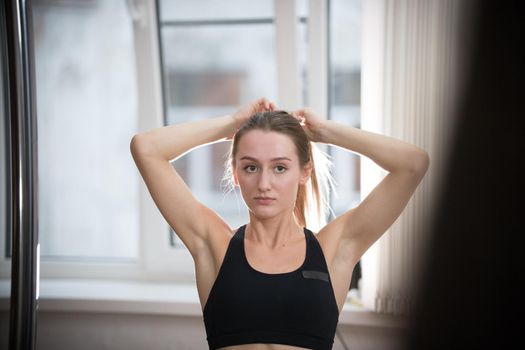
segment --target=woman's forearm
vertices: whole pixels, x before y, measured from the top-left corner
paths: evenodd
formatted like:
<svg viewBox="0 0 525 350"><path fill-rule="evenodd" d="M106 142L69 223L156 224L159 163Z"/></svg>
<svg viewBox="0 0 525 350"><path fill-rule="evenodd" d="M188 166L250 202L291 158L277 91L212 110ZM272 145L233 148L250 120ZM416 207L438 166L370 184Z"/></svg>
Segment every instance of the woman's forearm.
<svg viewBox="0 0 525 350"><path fill-rule="evenodd" d="M175 124L157 128L135 135L132 141L132 149L135 142L135 148L141 148L141 151L160 156L169 161L176 159L190 150L198 146L214 142L231 138L235 130L235 121L231 115L227 116Z"/></svg>
<svg viewBox="0 0 525 350"><path fill-rule="evenodd" d="M368 157L381 167L389 172L396 171L426 171L429 161L427 152L416 146L388 136L370 132L328 120L321 123L319 133L319 142L335 145Z"/></svg>

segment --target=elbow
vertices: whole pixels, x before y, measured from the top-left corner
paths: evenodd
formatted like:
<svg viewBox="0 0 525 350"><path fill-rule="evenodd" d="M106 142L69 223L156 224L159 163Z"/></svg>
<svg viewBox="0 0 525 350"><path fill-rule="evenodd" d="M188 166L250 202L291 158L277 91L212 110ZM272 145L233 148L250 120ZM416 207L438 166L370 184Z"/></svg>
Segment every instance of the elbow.
<svg viewBox="0 0 525 350"><path fill-rule="evenodd" d="M146 139L143 134L135 134L132 138L130 142L130 152L134 155L142 154L147 152L151 147Z"/></svg>
<svg viewBox="0 0 525 350"><path fill-rule="evenodd" d="M411 168L413 172L419 174L423 177L425 175L430 165L430 159L429 154L425 151L421 149L419 149L414 156L413 159L412 167Z"/></svg>

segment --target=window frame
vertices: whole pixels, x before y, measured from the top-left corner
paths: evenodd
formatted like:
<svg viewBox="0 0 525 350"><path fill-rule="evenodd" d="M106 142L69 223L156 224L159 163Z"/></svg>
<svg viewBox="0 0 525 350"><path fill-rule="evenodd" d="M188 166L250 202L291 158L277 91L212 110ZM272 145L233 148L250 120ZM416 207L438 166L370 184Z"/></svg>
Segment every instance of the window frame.
<svg viewBox="0 0 525 350"><path fill-rule="evenodd" d="M184 247L177 249L170 245L169 226L158 210L142 180L136 183L139 188L139 255L137 260L126 262L107 262L69 259L52 261L38 259L41 278L123 279L195 283L194 262L188 250ZM136 64L138 132L166 125L164 109L161 44L159 21L159 0L126 1L132 22ZM289 47L298 47L298 7L295 0L274 0L274 18L276 38L276 61L278 76L278 104L284 108L291 109L302 107L304 101L300 92L301 82L298 49L291 55ZM322 116L328 116L328 51L327 44L328 22L328 0L308 0L308 34L310 39L308 47L308 79L315 84L309 84L309 105L319 111ZM11 259L2 254L0 268L0 277L9 277L11 272ZM3 235L0 250L5 251L5 235Z"/></svg>

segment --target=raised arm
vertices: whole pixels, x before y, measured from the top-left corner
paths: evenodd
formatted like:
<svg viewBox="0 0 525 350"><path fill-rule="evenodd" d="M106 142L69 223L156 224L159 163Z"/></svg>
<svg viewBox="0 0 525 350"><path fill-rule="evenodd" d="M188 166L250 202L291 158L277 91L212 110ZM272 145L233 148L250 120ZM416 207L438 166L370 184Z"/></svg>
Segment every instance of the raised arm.
<svg viewBox="0 0 525 350"><path fill-rule="evenodd" d="M358 206L349 210L332 221L323 230L329 232L332 249L344 249L346 258L353 264L357 262L365 251L388 229L400 215L425 174L429 166L429 157L426 151L416 146L394 138L370 132L332 121L322 120L310 109L303 109L292 113L298 118L304 120L304 127L313 141L336 145L369 158L389 173Z"/></svg>
<svg viewBox="0 0 525 350"><path fill-rule="evenodd" d="M131 140L130 149L134 160L147 187L156 205L165 219L178 235L193 256L208 239L211 229L229 229L226 223L212 210L196 200L185 183L170 163L195 148L200 146L230 139L238 127L253 113L271 108L273 105L267 100L262 98L241 108L234 114L210 119L181 123L162 127L136 134Z"/></svg>

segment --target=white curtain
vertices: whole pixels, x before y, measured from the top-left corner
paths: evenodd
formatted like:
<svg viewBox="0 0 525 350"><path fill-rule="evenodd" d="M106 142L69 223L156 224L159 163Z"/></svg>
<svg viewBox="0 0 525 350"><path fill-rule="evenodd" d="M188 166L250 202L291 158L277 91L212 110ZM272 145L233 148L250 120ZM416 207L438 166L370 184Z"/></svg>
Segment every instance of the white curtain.
<svg viewBox="0 0 525 350"><path fill-rule="evenodd" d="M429 153L431 161L428 172L401 215L386 233L365 255L362 260L363 277L362 282L362 298L366 307L382 313L404 314L410 311L415 286L425 257L426 243L429 230L426 225L432 214L445 168L448 146L453 135L455 102L461 93L461 78L466 67L462 67L465 52L460 47L468 41L468 27L464 25L467 3L454 0L363 0L362 125L363 129L388 135L419 146ZM362 160L362 199L366 196L385 175L384 171L367 159Z"/></svg>

